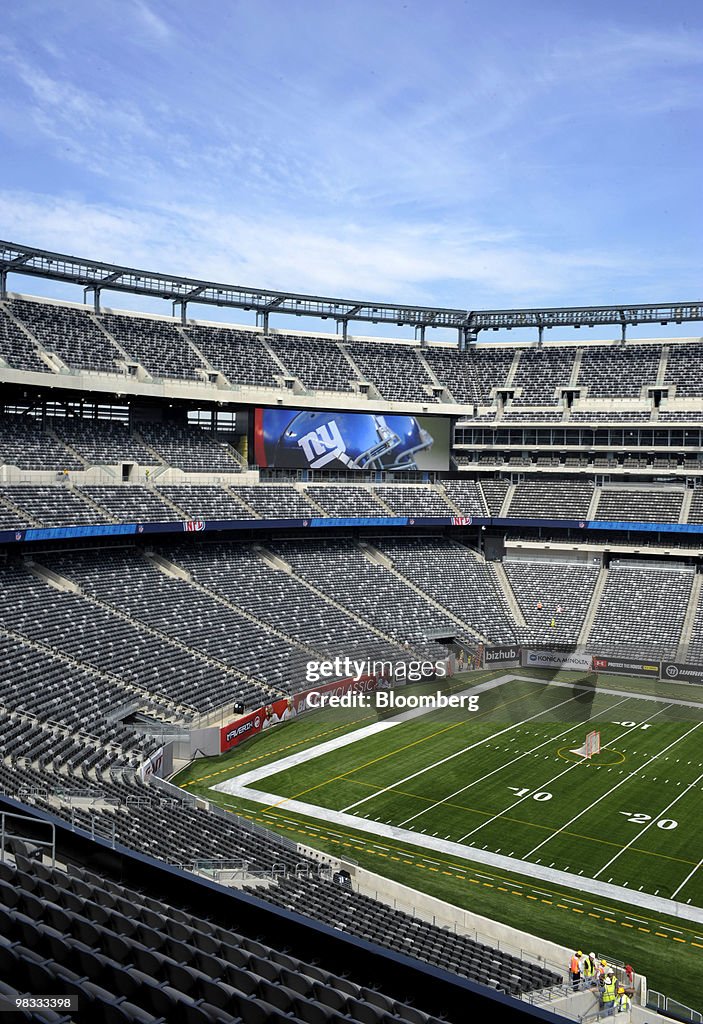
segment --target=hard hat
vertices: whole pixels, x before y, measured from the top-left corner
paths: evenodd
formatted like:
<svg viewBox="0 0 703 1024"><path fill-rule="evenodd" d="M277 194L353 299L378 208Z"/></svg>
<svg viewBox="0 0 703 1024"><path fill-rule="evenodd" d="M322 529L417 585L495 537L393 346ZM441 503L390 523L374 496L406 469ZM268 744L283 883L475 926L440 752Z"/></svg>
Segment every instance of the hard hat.
<svg viewBox="0 0 703 1024"><path fill-rule="evenodd" d="M600 961L602 966L607 966L607 961L603 959Z"/></svg>
<svg viewBox="0 0 703 1024"><path fill-rule="evenodd" d="M583 951L578 950L576 953L577 956L580 957L583 955L582 952Z"/></svg>
<svg viewBox="0 0 703 1024"><path fill-rule="evenodd" d="M624 994L624 989L623 987L619 987L618 990L618 994Z"/></svg>
<svg viewBox="0 0 703 1024"><path fill-rule="evenodd" d="M588 955L593 959L595 959L595 954L596 953L592 952Z"/></svg>

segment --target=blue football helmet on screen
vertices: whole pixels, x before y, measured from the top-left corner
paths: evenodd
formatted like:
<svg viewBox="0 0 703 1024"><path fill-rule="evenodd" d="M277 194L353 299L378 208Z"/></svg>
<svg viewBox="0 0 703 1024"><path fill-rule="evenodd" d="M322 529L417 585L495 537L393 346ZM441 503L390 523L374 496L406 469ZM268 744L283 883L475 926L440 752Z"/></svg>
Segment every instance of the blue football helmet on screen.
<svg viewBox="0 0 703 1024"><path fill-rule="evenodd" d="M413 416L386 416L375 414L358 414L327 412L300 412L292 419L274 445L269 465L289 468L410 469L417 468L415 458L417 453L430 447L434 441Z"/></svg>

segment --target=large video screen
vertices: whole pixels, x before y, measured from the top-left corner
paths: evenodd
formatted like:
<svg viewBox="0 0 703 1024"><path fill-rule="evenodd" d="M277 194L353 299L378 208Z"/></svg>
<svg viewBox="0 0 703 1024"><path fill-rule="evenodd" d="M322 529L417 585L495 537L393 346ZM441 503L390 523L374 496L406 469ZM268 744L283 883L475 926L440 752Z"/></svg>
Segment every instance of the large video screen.
<svg viewBox="0 0 703 1024"><path fill-rule="evenodd" d="M366 413L330 412L256 408L254 422L254 447L256 463L261 467L299 469L416 471L420 470L449 470L449 419L440 417Z"/></svg>

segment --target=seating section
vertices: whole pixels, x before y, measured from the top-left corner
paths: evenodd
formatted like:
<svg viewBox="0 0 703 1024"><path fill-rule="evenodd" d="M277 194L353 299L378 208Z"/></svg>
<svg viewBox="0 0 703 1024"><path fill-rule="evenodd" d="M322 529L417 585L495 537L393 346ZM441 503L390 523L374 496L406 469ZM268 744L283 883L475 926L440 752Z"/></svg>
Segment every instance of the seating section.
<svg viewBox="0 0 703 1024"><path fill-rule="evenodd" d="M222 669L246 678L258 693L289 693L294 683L304 676L304 666L312 654L296 642L246 616L243 612L182 580L164 574L136 552L127 550L123 553L113 552L109 556L96 553L48 556L43 560L47 566L79 584L86 594L103 602L110 611L125 614L143 629L150 629L191 650L198 651ZM225 703L232 695L232 685L211 697L210 706Z"/></svg>
<svg viewBox="0 0 703 1024"><path fill-rule="evenodd" d="M206 369L189 343L185 335L175 323L153 318L130 315L103 313L100 317L100 322L132 360L142 365L155 378L177 378L201 380Z"/></svg>
<svg viewBox="0 0 703 1024"><path fill-rule="evenodd" d="M286 877L262 892L254 891L277 906L307 914L312 910L315 918L357 937L381 944L406 955L418 955L428 963L504 993L517 996L559 983L560 979L550 971L529 964L507 953L502 953L471 938L444 930L401 911L378 905L376 901L334 881L317 880L313 884Z"/></svg>
<svg viewBox="0 0 703 1024"><path fill-rule="evenodd" d="M699 344L670 345L668 355L665 378L666 384L672 384L676 386L676 397L701 397L703 393L703 345ZM700 416L700 412L695 415Z"/></svg>
<svg viewBox="0 0 703 1024"><path fill-rule="evenodd" d="M588 637L589 649L598 654L614 656L641 657L658 657L664 660L675 660L694 577L693 572L675 568L657 568L624 561L614 561L611 565L596 617Z"/></svg>
<svg viewBox="0 0 703 1024"><path fill-rule="evenodd" d="M389 509L376 498L378 488L355 485L346 486L342 485L324 485L318 486L308 485L305 490L305 494L322 510L324 515L334 517L385 517L390 514Z"/></svg>
<svg viewBox="0 0 703 1024"><path fill-rule="evenodd" d="M139 441L131 434L126 424L71 418L51 420L51 427L59 440L70 446L87 465L114 465L126 463L134 463L146 467L160 466L160 461Z"/></svg>
<svg viewBox="0 0 703 1024"><path fill-rule="evenodd" d="M186 510L179 511L162 499L162 495L170 497L167 487L158 490L137 485L125 485L121 486L85 486L76 489L83 495L106 512L104 519L127 523L162 522L178 521L190 517Z"/></svg>
<svg viewBox="0 0 703 1024"><path fill-rule="evenodd" d="M165 485L158 488L157 494L159 498L163 497L183 510L187 518L195 519L226 520L248 519L253 518L252 514L237 498L231 491L223 487L213 486L197 486L185 485L181 486ZM167 518L173 518L172 512Z"/></svg>
<svg viewBox="0 0 703 1024"><path fill-rule="evenodd" d="M441 490L425 486L403 485L396 484L392 486L379 486L375 488L374 492L393 513L400 516L441 517L453 516L455 512L446 500Z"/></svg>
<svg viewBox="0 0 703 1024"><path fill-rule="evenodd" d="M588 398L629 397L639 397L644 386L656 384L662 348L659 344L645 345L627 344L604 346L585 346L582 350L582 355L577 385L581 387L588 387Z"/></svg>
<svg viewBox="0 0 703 1024"><path fill-rule="evenodd" d="M350 612L400 644L407 642L431 652L430 657L441 656L444 650L427 640L430 635L454 636L460 628L446 614L388 571L382 564L365 556L357 545L349 540L313 540L303 543L274 539L269 544L270 549L291 565L295 573ZM344 572L338 571L343 564Z"/></svg>
<svg viewBox="0 0 703 1024"><path fill-rule="evenodd" d="M694 491L692 496L687 518L687 522L692 523L703 523L703 487Z"/></svg>
<svg viewBox="0 0 703 1024"><path fill-rule="evenodd" d="M699 593L698 603L695 611L694 620L691 629L691 634L688 646L686 661L691 664L699 665L703 664L703 604Z"/></svg>
<svg viewBox="0 0 703 1024"><path fill-rule="evenodd" d="M7 314L0 302L0 357L10 368L45 373L51 372L47 364L39 357L35 346L30 339L18 325Z"/></svg>
<svg viewBox="0 0 703 1024"><path fill-rule="evenodd" d="M569 387L571 375L577 349L573 347L541 346L541 347L521 350L519 363L511 386L523 389L521 395L512 399L512 406L531 406L558 405L561 400L557 392L559 387Z"/></svg>
<svg viewBox="0 0 703 1024"><path fill-rule="evenodd" d="M44 527L95 525L105 522L105 515L84 500L80 491L65 484L58 484L51 486L33 486L17 485L1 489L0 493L8 504L19 508L21 515Z"/></svg>
<svg viewBox="0 0 703 1024"><path fill-rule="evenodd" d="M137 431L148 447L162 460L174 468L193 473L205 472L210 473L236 473L241 471L241 465L226 445L215 440L213 436L196 426L180 426L145 422L137 424Z"/></svg>
<svg viewBox="0 0 703 1024"><path fill-rule="evenodd" d="M337 973L322 945L316 963L306 962L232 920L237 903L227 898L217 916L204 918L199 905L170 905L146 887L135 889L93 870L71 865L68 872L36 863L20 853L0 867L1 970L17 989L77 995L82 1014L94 1020L135 1022L139 1024L180 1021L184 1024L322 1024L342 1020L357 1024L440 1024L429 1012L395 999L380 987L369 988L353 968ZM519 995L558 984L563 979L551 972L400 913L392 913L394 948L416 946L418 955L428 950L433 964L443 948L460 973L497 990ZM348 918L350 905L357 906L372 927L379 915L379 904L346 892L334 893L329 882L314 890L321 915L337 896L341 914ZM299 887L291 884L275 895L298 905L304 903ZM66 1022L70 1017L53 1016L52 1022ZM445 1018L449 1024L458 1024L459 1017ZM430 993L424 1005L433 1005Z"/></svg>
<svg viewBox="0 0 703 1024"><path fill-rule="evenodd" d="M302 582L265 562L255 547L229 544L211 544L198 550L187 548L161 548L162 553L188 571L196 582L241 608L260 622L298 640L327 659L349 656L366 661L402 658L402 649L397 645L390 644L379 635Z"/></svg>
<svg viewBox="0 0 703 1024"><path fill-rule="evenodd" d="M253 331L245 331L227 327L218 327L199 325L189 325L185 332L214 369L221 372L233 386L277 387L283 372L280 366L273 360L262 341L261 335Z"/></svg>
<svg viewBox="0 0 703 1024"><path fill-rule="evenodd" d="M84 468L82 462L73 455L59 442L44 431L40 420L26 416L0 416L0 463L16 466L24 470L76 470Z"/></svg>
<svg viewBox="0 0 703 1024"><path fill-rule="evenodd" d="M503 504L508 491L509 485L507 481L502 479L495 479L493 480L482 480L479 485L481 491L490 517L500 517Z"/></svg>
<svg viewBox="0 0 703 1024"><path fill-rule="evenodd" d="M465 546L441 538L380 540L376 546L392 561L394 568L430 597L484 637L495 643L510 643L515 641L514 625L503 595L488 565L480 560ZM459 635L462 627L456 624L449 635Z"/></svg>
<svg viewBox="0 0 703 1024"><path fill-rule="evenodd" d="M41 653L23 649L18 655L26 665L26 679L18 668L14 679L8 661L2 664L2 702L30 712L34 708L24 698L34 696L35 702L51 700L51 719L83 722L92 732L118 701L116 707L160 703L165 707L177 709L182 718L239 699L250 705L267 697L269 691L248 681L242 673L204 656L197 641L189 646L184 638L172 639L154 623L142 623L117 603L91 601L86 596L52 588L23 569L7 567L1 572L0 626L20 638L23 644L34 642L41 645ZM85 580L86 561L99 564L99 557L76 559L67 557L41 560L73 582ZM71 680L62 680L61 672L76 676L79 669L92 695L96 687L102 695L86 708L71 697ZM137 555L117 561L136 577L141 559ZM56 673L58 688L54 694L51 681ZM109 562L104 571L109 576Z"/></svg>
<svg viewBox="0 0 703 1024"><path fill-rule="evenodd" d="M437 400L432 396L431 389L434 383L419 359L417 349L412 346L365 342L355 342L349 345L349 353L366 380L372 382L385 400L400 402L420 402L426 403Z"/></svg>
<svg viewBox="0 0 703 1024"><path fill-rule="evenodd" d="M87 310L65 306L21 300L13 300L10 305L11 313L28 328L44 349L57 355L67 365L74 369L113 373L123 372L118 361L123 359L122 354L99 328Z"/></svg>
<svg viewBox="0 0 703 1024"><path fill-rule="evenodd" d="M664 491L653 488L634 490L602 488L595 517L600 520L658 522L678 523L684 495L683 489L676 491Z"/></svg>
<svg viewBox="0 0 703 1024"><path fill-rule="evenodd" d="M479 484L473 481L447 480L442 483L450 501L458 509L460 514L464 516L474 516L483 517L488 515L488 510Z"/></svg>
<svg viewBox="0 0 703 1024"><path fill-rule="evenodd" d="M354 371L339 345L333 341L311 337L302 337L277 333L268 337L268 343L289 372L298 377L305 387L310 390L351 391L351 381L357 379Z"/></svg>
<svg viewBox="0 0 703 1024"><path fill-rule="evenodd" d="M260 518L271 519L294 518L307 518L320 515L319 509L306 499L305 494L290 485L278 484L270 485L262 484L255 486L232 486L231 491L238 497Z"/></svg>
<svg viewBox="0 0 703 1024"><path fill-rule="evenodd" d="M448 346L433 345L422 351L428 364L441 384L445 386L458 404L472 406L476 405L485 406L492 404L491 389L504 386L514 357L514 351L510 348L480 348L473 346L462 352Z"/></svg>
<svg viewBox="0 0 703 1024"><path fill-rule="evenodd" d="M593 493L593 485L587 482L526 480L517 484L510 503L508 514L511 518L537 518L586 519Z"/></svg>
<svg viewBox="0 0 703 1024"><path fill-rule="evenodd" d="M600 570L600 566L577 563L530 561L519 559L505 559L503 565L508 581L532 636L543 642L576 642L588 611Z"/></svg>

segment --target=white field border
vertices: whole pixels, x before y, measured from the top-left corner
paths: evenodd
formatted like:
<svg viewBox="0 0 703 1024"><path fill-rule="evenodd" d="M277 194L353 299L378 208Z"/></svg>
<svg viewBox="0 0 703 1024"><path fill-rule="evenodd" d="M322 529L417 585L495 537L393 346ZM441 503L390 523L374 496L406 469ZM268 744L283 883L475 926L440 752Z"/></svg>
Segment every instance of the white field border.
<svg viewBox="0 0 703 1024"><path fill-rule="evenodd" d="M456 842L349 814L346 810L340 811L265 792L252 786L264 779L305 762L364 739L409 719L433 712L430 707L399 714L392 719L363 728L239 775L212 786L213 790L273 808L285 805L288 812L425 849L443 853L464 861L484 864L562 886L703 924L703 908L648 894L583 876L472 847ZM570 682L541 680L510 673L461 691L467 695L474 695L514 681L534 683L547 686L584 690L589 689ZM701 708L699 704L678 699L669 699L599 687L598 692L622 698L615 706L629 699ZM455 756L525 723L520 721L413 774L410 778L431 770ZM702 860L678 887L677 894L703 864ZM407 780L403 779L372 795L378 796ZM549 713L560 704L531 717Z"/></svg>

